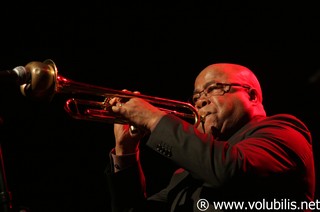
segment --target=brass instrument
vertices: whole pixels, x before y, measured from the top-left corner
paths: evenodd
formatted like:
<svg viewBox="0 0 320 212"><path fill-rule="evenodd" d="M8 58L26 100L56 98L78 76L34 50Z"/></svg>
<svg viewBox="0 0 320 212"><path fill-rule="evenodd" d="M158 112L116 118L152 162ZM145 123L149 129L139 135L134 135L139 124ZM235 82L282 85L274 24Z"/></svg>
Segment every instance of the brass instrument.
<svg viewBox="0 0 320 212"><path fill-rule="evenodd" d="M111 107L108 101L110 98L117 97L124 99L128 99L134 97L138 97L147 101L162 110L173 114L198 126L200 122L200 117L196 109L190 104L185 102L162 98L139 94L129 93L126 92L78 82L68 79L58 74L57 68L55 64L52 60L48 59L43 62L30 62L25 67L26 71L31 75L30 83L21 84L21 91L24 96L32 96L38 98L45 98L51 100L55 93L59 93L70 94L74 96L66 101L64 107L65 111L72 117L76 119L83 120L104 122L111 123L129 123L124 118L112 112Z"/></svg>

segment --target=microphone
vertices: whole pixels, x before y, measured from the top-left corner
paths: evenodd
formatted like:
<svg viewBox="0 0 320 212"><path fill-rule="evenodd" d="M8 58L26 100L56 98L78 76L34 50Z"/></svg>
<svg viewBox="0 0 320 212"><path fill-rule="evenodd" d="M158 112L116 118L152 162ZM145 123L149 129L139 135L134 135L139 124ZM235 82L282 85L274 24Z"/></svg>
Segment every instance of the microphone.
<svg viewBox="0 0 320 212"><path fill-rule="evenodd" d="M0 80L12 80L19 84L20 85L25 84L30 78L30 73L22 66L18 66L12 70L0 71Z"/></svg>

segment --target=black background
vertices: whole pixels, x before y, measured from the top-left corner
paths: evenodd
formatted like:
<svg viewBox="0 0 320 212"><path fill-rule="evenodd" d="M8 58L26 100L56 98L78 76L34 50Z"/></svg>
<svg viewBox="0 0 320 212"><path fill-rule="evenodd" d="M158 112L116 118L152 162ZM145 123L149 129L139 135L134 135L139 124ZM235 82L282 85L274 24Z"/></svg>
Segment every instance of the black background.
<svg viewBox="0 0 320 212"><path fill-rule="evenodd" d="M201 1L151 2L132 1L46 2L35 1L9 2L4 1L1 7L1 32L0 47L1 55L0 70L8 70L20 65L25 65L32 61L43 61L49 58L55 62L61 75L74 80L108 88L137 90L145 94L186 101L193 89L193 80L203 67L216 62L233 62L242 64L253 70L260 80L264 95L264 103L268 114L283 113L291 113L299 117L309 126L314 138L314 148L317 170L319 157L318 103L320 84L319 80L320 74L319 56L320 38L319 26L320 16L318 6L299 1L294 3L246 2L211 1L210 4ZM66 96L56 95L50 104L35 102L23 97L17 87L8 82L1 82L1 115L3 119L1 141L8 183L15 207L26 206L33 212L70 211L109 211L109 205L104 170L108 161L108 154L113 145L113 126L109 124L82 121L71 119L63 109ZM146 150L148 171L147 175L155 178L149 182L153 193L165 182L172 166ZM152 165L159 170L151 169Z"/></svg>

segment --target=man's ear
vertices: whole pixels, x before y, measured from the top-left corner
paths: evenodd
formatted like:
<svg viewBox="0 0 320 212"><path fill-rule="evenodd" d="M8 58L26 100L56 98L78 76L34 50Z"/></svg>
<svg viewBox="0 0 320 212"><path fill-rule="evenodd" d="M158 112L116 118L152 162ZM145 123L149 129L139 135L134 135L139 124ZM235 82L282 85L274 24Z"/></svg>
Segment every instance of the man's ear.
<svg viewBox="0 0 320 212"><path fill-rule="evenodd" d="M250 88L250 90L248 92L250 101L257 101L258 99L257 92L254 88Z"/></svg>

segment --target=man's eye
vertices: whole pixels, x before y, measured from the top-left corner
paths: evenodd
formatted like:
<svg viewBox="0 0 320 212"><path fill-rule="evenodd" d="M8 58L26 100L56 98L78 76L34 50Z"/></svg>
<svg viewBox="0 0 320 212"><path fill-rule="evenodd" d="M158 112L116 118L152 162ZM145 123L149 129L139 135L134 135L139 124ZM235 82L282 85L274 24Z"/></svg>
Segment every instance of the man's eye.
<svg viewBox="0 0 320 212"><path fill-rule="evenodd" d="M208 94L215 90L216 89L218 88L215 86L209 86L206 90L207 95Z"/></svg>
<svg viewBox="0 0 320 212"><path fill-rule="evenodd" d="M192 99L193 103L196 103L198 101L199 97L199 95L195 95L195 97L194 95Z"/></svg>

